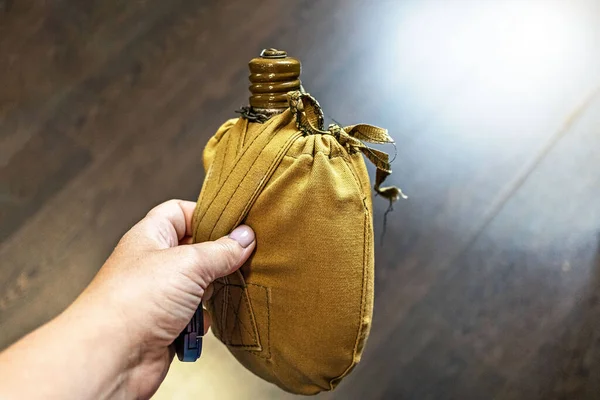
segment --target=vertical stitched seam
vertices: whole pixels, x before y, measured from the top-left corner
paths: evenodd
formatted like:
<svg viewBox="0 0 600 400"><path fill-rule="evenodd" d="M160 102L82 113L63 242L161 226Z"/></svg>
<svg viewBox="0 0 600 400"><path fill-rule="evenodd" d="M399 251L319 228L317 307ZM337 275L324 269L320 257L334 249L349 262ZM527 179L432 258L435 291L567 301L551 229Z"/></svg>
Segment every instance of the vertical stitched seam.
<svg viewBox="0 0 600 400"><path fill-rule="evenodd" d="M227 299L229 290L229 286L227 284L226 278L223 279L225 284L222 297L221 318L221 323L222 335L226 338L227 333L226 329L227 325L226 317Z"/></svg>
<svg viewBox="0 0 600 400"><path fill-rule="evenodd" d="M249 301L249 297L248 292L246 287L240 287L241 291L241 295L246 303L246 306L250 315L251 323L252 325L250 329L245 328L245 331L251 335L254 342L253 345L257 345L260 346L260 343L257 337L258 336L257 327L252 307ZM241 318L239 318L239 308L236 316L241 322ZM244 344L242 340L242 344ZM240 303L241 305L241 298Z"/></svg>
<svg viewBox="0 0 600 400"><path fill-rule="evenodd" d="M256 318L254 315L252 306L249 302L249 295L246 295L245 301L249 311L250 311L251 315L252 326L251 329L246 328L246 326L242 324L239 325L252 336L255 343L250 345L244 344L237 344L233 343L233 340L224 341L225 344L231 347L240 348L248 348L253 351L258 351L263 349L256 349L257 346L262 347L261 343L256 339L258 336L258 330L256 322ZM246 287L240 285L234 284L228 284L228 287L230 287L242 290L242 295L246 291ZM239 312L234 311L235 316L239 316ZM262 286L254 284L247 284L252 285L262 287ZM236 319L236 323L237 321L240 319Z"/></svg>
<svg viewBox="0 0 600 400"><path fill-rule="evenodd" d="M270 330L270 307L271 301L270 297L271 297L270 289L265 287L267 314L267 359L271 359L271 349Z"/></svg>
<svg viewBox="0 0 600 400"><path fill-rule="evenodd" d="M350 365L339 376L329 380L330 390L334 390L334 382L338 382L350 372L356 364L355 359L358 352L358 346L363 328L362 324L366 305L365 301L367 281L365 277L368 272L367 270L368 260L367 242L368 218L369 214L367 209L363 213L364 217L363 230L363 274L361 296L361 304L360 308L358 329L353 351ZM347 158L344 157L345 164L351 172L358 187L359 193L362 194L361 201L365 197L360 181L354 171Z"/></svg>
<svg viewBox="0 0 600 400"><path fill-rule="evenodd" d="M254 310L250 300L249 292L246 285L243 289L245 295L245 299L248 310L250 314L252 326L254 344L262 348L262 344L260 340L260 336L258 330L258 325L256 322L256 318L254 314Z"/></svg>
<svg viewBox="0 0 600 400"><path fill-rule="evenodd" d="M267 355L265 356L258 354L257 350L251 349L244 349L249 353L257 357L269 360L271 359L271 352L270 329L270 322L271 318L270 316L271 292L269 288L258 284L250 283L247 285L252 285L264 289L266 296L267 304L266 302L267 314ZM262 342L261 345L262 348Z"/></svg>
<svg viewBox="0 0 600 400"><path fill-rule="evenodd" d="M218 172L217 183L220 183L223 170L223 166L226 162L229 149L229 143L232 139L231 138L232 135L227 135L225 146L225 151L223 157L221 168L218 168Z"/></svg>

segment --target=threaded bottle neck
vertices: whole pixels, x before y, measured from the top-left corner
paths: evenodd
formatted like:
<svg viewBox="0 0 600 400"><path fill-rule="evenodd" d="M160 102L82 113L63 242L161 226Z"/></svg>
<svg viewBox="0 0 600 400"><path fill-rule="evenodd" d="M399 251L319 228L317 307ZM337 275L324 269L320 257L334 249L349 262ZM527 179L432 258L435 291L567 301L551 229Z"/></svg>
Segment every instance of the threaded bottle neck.
<svg viewBox="0 0 600 400"><path fill-rule="evenodd" d="M300 76L301 70L301 64L297 59L289 57L285 51L270 48L262 51L260 57L252 59L249 63L249 67L250 73L249 77L250 83L249 89L251 93L249 100L250 105L253 109L270 113L275 113L283 111L288 107L287 98L287 93L290 91L299 90L301 86Z"/></svg>

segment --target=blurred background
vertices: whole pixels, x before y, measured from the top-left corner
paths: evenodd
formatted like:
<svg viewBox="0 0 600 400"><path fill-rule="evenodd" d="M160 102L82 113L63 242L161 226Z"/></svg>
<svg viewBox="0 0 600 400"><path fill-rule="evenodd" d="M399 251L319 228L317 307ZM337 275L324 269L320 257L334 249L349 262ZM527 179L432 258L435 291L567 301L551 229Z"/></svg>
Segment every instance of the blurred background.
<svg viewBox="0 0 600 400"><path fill-rule="evenodd" d="M0 0L0 349L59 313L80 293L100 267L122 234L154 205L169 198L196 199L202 183L201 151L218 126L247 101L247 62L265 47L279 47L303 62L303 86L320 101L327 115L344 125L366 122L388 128L399 147L391 182L403 188L410 198L397 204L388 218L387 235L376 247L376 294L373 327L361 363L334 392L317 396L324 399L593 399L600 391L600 0L494 0L314 1L86 0ZM175 363L155 398L254 399L293 398L243 369L213 336L207 337L203 357L195 365ZM375 235L380 236L386 201L375 199Z"/></svg>

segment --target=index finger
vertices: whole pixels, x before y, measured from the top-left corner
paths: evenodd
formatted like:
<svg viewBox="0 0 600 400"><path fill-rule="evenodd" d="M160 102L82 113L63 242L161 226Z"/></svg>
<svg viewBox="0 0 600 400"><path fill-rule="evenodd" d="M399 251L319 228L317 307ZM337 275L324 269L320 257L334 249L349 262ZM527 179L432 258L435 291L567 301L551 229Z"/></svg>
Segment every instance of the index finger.
<svg viewBox="0 0 600 400"><path fill-rule="evenodd" d="M152 209L147 215L151 217L165 219L173 226L177 234L177 239L180 240L187 236L191 236L193 232L192 223L193 214L196 206L196 202L174 199L161 204Z"/></svg>

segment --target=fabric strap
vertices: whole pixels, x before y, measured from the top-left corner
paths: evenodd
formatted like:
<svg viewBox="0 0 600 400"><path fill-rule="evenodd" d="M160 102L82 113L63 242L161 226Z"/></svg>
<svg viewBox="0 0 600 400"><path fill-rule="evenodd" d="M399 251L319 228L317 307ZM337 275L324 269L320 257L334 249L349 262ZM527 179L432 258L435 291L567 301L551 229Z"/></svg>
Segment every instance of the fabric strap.
<svg viewBox="0 0 600 400"><path fill-rule="evenodd" d="M357 151L362 152L375 166L377 170L374 188L375 192L390 201L390 205L401 197L406 199L407 197L400 188L394 186L380 187L386 178L392 173L389 155L382 151L367 146L365 142L377 144L394 144L394 140L389 135L386 129L366 124L361 124L349 126L343 128L337 124L331 124L326 131L323 127L324 119L320 106L316 99L306 92L294 91L288 93L290 108L296 117L296 123L299 130L306 134L329 134L334 136L343 147L351 154Z"/></svg>
<svg viewBox="0 0 600 400"><path fill-rule="evenodd" d="M220 185L211 184L206 186L219 186L218 190L203 198L197 206L194 217L194 242L200 242L217 239L225 235L242 222L258 196L287 152L289 148L302 133L294 129L280 129L294 120L288 109L280 115L273 118L266 123L261 125L261 131L246 144L242 148L237 156L230 165L223 165L226 175ZM216 179L217 174L211 174L206 179ZM201 227L212 227L209 229L198 229Z"/></svg>

